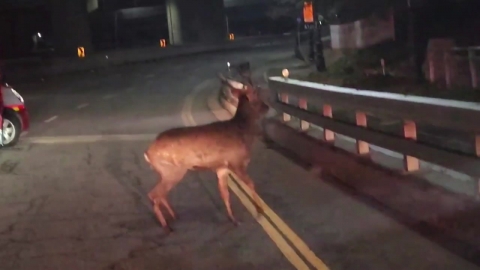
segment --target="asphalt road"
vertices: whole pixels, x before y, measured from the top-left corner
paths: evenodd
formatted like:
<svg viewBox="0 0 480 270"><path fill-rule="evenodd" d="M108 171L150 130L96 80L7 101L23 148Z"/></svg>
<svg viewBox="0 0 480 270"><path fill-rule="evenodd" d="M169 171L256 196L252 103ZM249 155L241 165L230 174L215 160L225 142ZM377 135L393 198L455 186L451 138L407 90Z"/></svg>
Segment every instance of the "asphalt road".
<svg viewBox="0 0 480 270"><path fill-rule="evenodd" d="M208 89L219 86L209 80L230 61L251 60L253 66L286 55L281 49L264 48L252 51L204 55L166 60L162 63L122 67L97 73L66 76L43 82L14 86L25 96L32 118L31 131L16 148L0 151L0 270L39 269L295 269L294 264L316 265L319 270L324 263L331 269L478 269L472 258L453 251L411 230L367 203L350 196L334 185L320 180L278 153L258 143L249 171L262 198L269 207L268 216L256 221L246 209L242 197L232 196L233 211L242 224L235 228L228 221L218 191L214 175L207 172L191 173L171 192L170 199L180 218L173 224L175 233L167 237L154 217L146 195L158 179L142 159L143 152L157 133L171 127L217 120L206 105ZM282 236L289 239L287 246L294 246L298 259L281 243Z"/></svg>
<svg viewBox="0 0 480 270"><path fill-rule="evenodd" d="M198 269L292 269L289 263L257 225L248 212L233 198L233 207L244 224L238 230L228 222L214 179L202 179L196 174L189 174L185 180L171 195L172 204L177 208L180 219L174 226L177 232L165 239L162 230L152 214L146 194L158 179L143 161L143 152L159 131L184 124L182 110L186 96L204 80L215 78L217 71L226 71L226 61L235 62L249 60L255 65L271 58L285 55L284 50L268 48L251 51L202 55L172 59L160 63L122 67L95 73L64 76L37 83L16 84L15 88L24 96L31 115L32 125L29 133L17 147L0 151L0 269L101 269L112 266L116 269L160 269ZM198 121L208 122L215 120L204 105L202 113L194 115ZM81 142L83 134L100 141L88 143ZM49 140L50 144L38 144L40 139ZM131 141L129 134L139 135ZM119 135L114 140L108 135Z"/></svg>

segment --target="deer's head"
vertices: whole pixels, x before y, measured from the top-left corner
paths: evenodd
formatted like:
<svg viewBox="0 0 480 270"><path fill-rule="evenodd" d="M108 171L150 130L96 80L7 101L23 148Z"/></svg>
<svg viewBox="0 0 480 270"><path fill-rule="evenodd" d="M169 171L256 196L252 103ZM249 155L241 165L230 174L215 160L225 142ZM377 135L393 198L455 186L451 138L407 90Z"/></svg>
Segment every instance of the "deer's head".
<svg viewBox="0 0 480 270"><path fill-rule="evenodd" d="M228 86L232 96L238 99L238 108L246 112L245 106L249 106L250 108L248 111L253 115L256 120L264 116L269 110L269 106L263 102L260 98L258 93L258 89L252 85L248 84L243 84L224 78L220 73L219 76L224 85Z"/></svg>

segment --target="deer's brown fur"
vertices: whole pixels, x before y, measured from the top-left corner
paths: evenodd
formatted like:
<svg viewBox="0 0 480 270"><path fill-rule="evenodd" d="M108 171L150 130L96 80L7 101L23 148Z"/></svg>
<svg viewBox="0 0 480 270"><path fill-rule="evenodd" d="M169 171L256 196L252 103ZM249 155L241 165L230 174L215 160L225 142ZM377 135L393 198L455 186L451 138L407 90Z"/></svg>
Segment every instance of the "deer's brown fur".
<svg viewBox="0 0 480 270"><path fill-rule="evenodd" d="M176 128L160 133L144 154L145 159L155 171L159 174L160 178L158 182L148 195L153 204L154 211L159 221L168 233L172 230L159 207L163 205L174 220L176 216L167 199L168 192L177 185L183 178L188 170L210 170L216 173L218 180L218 187L230 220L235 224L238 224L232 213L229 197L228 182L228 174L230 169L253 191L258 213L262 212L257 194L256 194L253 182L245 170L250 162L251 148L255 138L256 128L256 121L267 111L268 107L258 99L251 87L244 90L232 88L230 83L231 93L239 98L238 107L232 119L226 121L216 122L200 126ZM228 81L223 78L223 82L228 84Z"/></svg>

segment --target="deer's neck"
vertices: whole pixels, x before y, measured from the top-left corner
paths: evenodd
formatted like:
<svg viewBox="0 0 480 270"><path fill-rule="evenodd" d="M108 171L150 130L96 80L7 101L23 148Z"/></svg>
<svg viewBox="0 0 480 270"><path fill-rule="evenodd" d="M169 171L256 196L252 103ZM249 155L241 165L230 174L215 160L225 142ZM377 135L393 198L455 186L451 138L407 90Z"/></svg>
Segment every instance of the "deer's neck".
<svg viewBox="0 0 480 270"><path fill-rule="evenodd" d="M239 122L243 122L248 123L252 121L254 121L254 116L253 109L246 99L245 97L241 97L239 100L236 112L232 119L233 120Z"/></svg>

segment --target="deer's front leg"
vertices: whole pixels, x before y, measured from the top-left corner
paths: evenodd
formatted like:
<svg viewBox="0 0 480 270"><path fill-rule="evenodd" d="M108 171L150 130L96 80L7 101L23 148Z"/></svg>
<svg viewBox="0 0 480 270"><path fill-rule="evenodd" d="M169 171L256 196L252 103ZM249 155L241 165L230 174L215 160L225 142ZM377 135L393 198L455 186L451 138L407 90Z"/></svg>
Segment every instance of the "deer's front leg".
<svg viewBox="0 0 480 270"><path fill-rule="evenodd" d="M227 169L220 169L218 170L217 171L218 185L221 197L224 202L227 212L229 218L232 223L236 226L238 226L238 222L237 221L233 215L230 202L230 199L228 187L228 181L229 177Z"/></svg>

